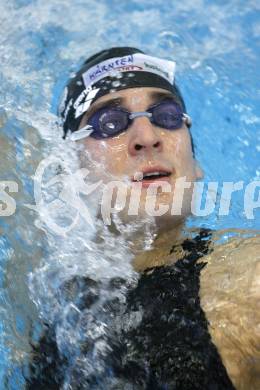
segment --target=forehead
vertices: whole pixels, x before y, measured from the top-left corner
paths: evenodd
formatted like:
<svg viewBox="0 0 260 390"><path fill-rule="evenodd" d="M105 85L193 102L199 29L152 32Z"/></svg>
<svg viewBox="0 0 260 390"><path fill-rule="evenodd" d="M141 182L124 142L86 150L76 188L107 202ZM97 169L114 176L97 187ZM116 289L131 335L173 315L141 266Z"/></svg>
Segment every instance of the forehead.
<svg viewBox="0 0 260 390"><path fill-rule="evenodd" d="M137 88L130 88L110 93L97 99L91 106L96 106L108 102L112 100L120 100L127 104L135 101L136 103L141 102L146 102L148 103L153 102L167 96L173 97L173 94L165 89L152 87L139 87Z"/></svg>

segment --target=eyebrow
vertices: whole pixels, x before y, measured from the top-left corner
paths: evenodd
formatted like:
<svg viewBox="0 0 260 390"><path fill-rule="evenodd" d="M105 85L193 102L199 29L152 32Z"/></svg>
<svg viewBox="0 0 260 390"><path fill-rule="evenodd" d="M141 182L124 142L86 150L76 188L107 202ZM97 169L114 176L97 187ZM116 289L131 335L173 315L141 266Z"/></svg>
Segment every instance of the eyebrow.
<svg viewBox="0 0 260 390"><path fill-rule="evenodd" d="M85 120L86 120L97 111L102 108L110 106L125 105L127 99L123 97L117 97L95 104L89 108L85 115ZM152 92L149 94L151 99L151 105L164 99L168 98L175 99L174 95L170 92L164 91L166 92Z"/></svg>
<svg viewBox="0 0 260 390"><path fill-rule="evenodd" d="M123 104L125 100L124 98L116 97L118 98L114 98L92 105L94 106L90 106L89 110L86 113L86 117L88 117L88 118L94 113L100 109L104 107L111 106L120 105L118 104Z"/></svg>
<svg viewBox="0 0 260 390"><path fill-rule="evenodd" d="M151 100L152 98L152 103L159 101L166 98L170 98L174 99L175 98L173 94L170 92L164 91L166 92L153 92L150 94Z"/></svg>

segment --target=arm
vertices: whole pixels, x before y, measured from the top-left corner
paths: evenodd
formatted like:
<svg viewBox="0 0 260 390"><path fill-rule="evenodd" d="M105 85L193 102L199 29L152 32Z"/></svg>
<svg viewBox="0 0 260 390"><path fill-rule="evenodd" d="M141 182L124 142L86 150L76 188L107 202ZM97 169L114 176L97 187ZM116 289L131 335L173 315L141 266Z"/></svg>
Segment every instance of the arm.
<svg viewBox="0 0 260 390"><path fill-rule="evenodd" d="M260 237L230 240L227 244L215 247L214 252L202 259L209 264L201 271L201 303L209 322L209 328L212 338L220 353L231 379L238 390L260 390L260 266Z"/></svg>

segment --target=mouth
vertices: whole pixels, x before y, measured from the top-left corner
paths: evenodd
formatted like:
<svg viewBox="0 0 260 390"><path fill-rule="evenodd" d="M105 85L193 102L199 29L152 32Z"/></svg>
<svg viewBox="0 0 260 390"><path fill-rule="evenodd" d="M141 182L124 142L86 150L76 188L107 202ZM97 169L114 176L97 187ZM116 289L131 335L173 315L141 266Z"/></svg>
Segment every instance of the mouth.
<svg viewBox="0 0 260 390"><path fill-rule="evenodd" d="M161 181L165 181L169 182L170 176L173 174L170 170L159 167L156 167L152 168L144 169L136 173L132 179L132 182L137 183L142 183L142 186L147 187L151 184L154 183L156 184Z"/></svg>

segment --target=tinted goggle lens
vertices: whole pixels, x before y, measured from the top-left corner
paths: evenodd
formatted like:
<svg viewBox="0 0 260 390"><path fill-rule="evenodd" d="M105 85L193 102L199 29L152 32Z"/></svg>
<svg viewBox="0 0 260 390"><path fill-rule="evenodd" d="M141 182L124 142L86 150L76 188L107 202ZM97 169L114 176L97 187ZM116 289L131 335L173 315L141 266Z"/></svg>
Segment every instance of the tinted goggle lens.
<svg viewBox="0 0 260 390"><path fill-rule="evenodd" d="M112 137L124 131L128 128L129 124L129 113L121 108L113 107L107 107L98 111L92 116L88 122L93 128L93 132L90 136L97 138L101 138Z"/></svg>
<svg viewBox="0 0 260 390"><path fill-rule="evenodd" d="M152 109L152 115L151 122L156 125L163 128L170 130L175 130L181 127L182 127L183 117L183 111L179 105L172 101L168 101L163 103L162 103Z"/></svg>
<svg viewBox="0 0 260 390"><path fill-rule="evenodd" d="M181 128L184 119L184 115L182 108L175 102L171 100L165 100L149 108L146 112L138 113L131 113L120 107L106 107L102 108L93 114L89 119L87 124L92 127L91 137L98 139L101 139L115 136L127 130L127 129L135 118L139 116L147 116L154 125L170 130L175 130Z"/></svg>

